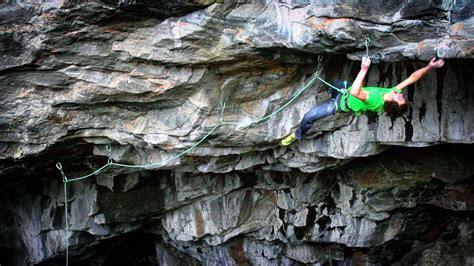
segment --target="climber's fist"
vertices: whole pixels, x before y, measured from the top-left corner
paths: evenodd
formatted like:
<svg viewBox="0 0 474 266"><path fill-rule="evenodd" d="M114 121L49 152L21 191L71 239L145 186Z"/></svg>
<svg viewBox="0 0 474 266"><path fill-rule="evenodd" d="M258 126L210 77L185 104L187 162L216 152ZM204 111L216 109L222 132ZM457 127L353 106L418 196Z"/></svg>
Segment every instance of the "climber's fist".
<svg viewBox="0 0 474 266"><path fill-rule="evenodd" d="M370 67L371 61L369 57L364 56L362 59L361 68L364 69L368 69Z"/></svg>

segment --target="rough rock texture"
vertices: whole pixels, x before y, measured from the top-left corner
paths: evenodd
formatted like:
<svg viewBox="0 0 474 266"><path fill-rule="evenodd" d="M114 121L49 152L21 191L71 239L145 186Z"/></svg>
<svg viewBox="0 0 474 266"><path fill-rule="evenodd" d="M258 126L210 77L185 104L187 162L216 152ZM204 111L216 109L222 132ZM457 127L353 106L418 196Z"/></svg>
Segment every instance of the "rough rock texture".
<svg viewBox="0 0 474 266"><path fill-rule="evenodd" d="M474 157L471 152L474 139L474 5L472 1L143 1L2 1L0 5L0 265L46 264L64 264L66 236L69 240L70 263L97 265L173 265L222 264L291 265L296 263L319 264L336 262L386 264L437 264L458 265L473 264L473 191ZM393 120L383 114L350 115L341 114L316 122L307 139L286 148L278 145L279 140L297 127L306 110L328 98L327 87L317 81L290 106L261 124L250 123L282 107L318 70L322 78L353 80L365 51L365 36L370 37L370 52L373 62L366 84L393 87L435 55L448 61L444 68L432 72L405 91L411 107L403 117ZM63 183L54 164L60 160L69 179L87 174L107 162L109 143L113 162L129 164L151 164L169 159L200 141L219 121L221 112L225 121L237 121L235 125L221 125L197 148L163 166L144 169L112 167L95 176L68 184L69 234L65 232Z"/></svg>

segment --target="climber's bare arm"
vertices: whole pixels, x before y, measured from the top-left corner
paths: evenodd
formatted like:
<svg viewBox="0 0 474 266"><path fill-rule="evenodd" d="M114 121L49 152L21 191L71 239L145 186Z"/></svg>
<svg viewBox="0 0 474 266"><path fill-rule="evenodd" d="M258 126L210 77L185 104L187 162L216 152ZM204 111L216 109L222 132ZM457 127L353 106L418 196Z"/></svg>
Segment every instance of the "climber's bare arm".
<svg viewBox="0 0 474 266"><path fill-rule="evenodd" d="M366 92L362 90L362 88L363 82L368 71L368 69L370 65L370 59L365 57L362 60L361 69L358 74L352 85L352 87L350 93L353 96L363 101L366 101L368 96Z"/></svg>
<svg viewBox="0 0 474 266"><path fill-rule="evenodd" d="M444 60L442 59L437 60L434 58L432 58L428 65L412 73L409 78L408 78L396 86L397 89L402 90L408 86L418 81L419 80L432 69L435 68L441 68L444 64Z"/></svg>

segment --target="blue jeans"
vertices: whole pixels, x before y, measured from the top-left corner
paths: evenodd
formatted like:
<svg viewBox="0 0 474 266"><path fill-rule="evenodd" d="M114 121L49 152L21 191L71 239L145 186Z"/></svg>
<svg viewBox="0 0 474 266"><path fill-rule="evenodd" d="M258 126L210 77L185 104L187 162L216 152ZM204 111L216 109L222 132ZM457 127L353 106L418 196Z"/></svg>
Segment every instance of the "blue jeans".
<svg viewBox="0 0 474 266"><path fill-rule="evenodd" d="M341 93L335 89L331 88L329 91L329 95L331 96L331 100L323 103L315 107L314 107L305 114L298 129L295 134L297 139L301 140L306 133L313 125L316 120L330 116L336 114L338 110L342 110L340 109L339 104L341 101ZM336 79L331 84L337 88L343 89L347 86L348 88L352 84L346 84L341 80Z"/></svg>
<svg viewBox="0 0 474 266"><path fill-rule="evenodd" d="M306 133L312 126L314 122L320 119L336 114L337 110L339 110L338 106L340 101L340 93L334 93L335 89L334 91L330 91L330 96L331 94L332 99L317 106L309 110L304 116L300 125L295 134L297 139L301 140Z"/></svg>

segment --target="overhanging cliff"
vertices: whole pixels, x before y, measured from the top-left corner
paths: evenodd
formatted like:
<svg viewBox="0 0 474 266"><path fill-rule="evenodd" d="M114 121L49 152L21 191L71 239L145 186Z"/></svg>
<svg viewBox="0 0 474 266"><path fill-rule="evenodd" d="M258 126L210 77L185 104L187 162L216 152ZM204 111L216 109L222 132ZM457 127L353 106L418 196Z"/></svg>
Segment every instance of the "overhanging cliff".
<svg viewBox="0 0 474 266"><path fill-rule="evenodd" d="M1 97L0 136L0 213L4 229L0 229L0 264L63 263L65 255L64 198L61 177L54 164L60 161L68 178L86 175L106 163L109 149L112 161L125 164L151 164L166 161L166 165L136 169L113 167L91 178L68 184L70 261L74 263L113 265L120 261L153 260L157 263L258 264L323 263L329 261L424 264L443 259L454 265L472 263L473 222L467 217L472 216L474 157L471 153L474 136L474 41L473 4L469 1L245 1L233 3L218 1L91 1L85 4L72 1L25 2L10 1L0 4L0 93ZM410 103L409 112L394 121L384 114L351 115L342 113L317 122L305 140L284 148L278 141L296 128L308 108L328 99L327 87L318 80L288 107L263 123L251 124L283 105L308 82L314 72L329 81L337 78L352 81L359 70L359 59L366 53L365 36L370 37L370 54L373 60L366 84L388 87L396 85L435 56L448 60L444 68L431 72L405 92ZM237 123L218 127L203 143L176 160L169 160L199 141L218 123L222 113L224 120ZM127 248L132 242L140 248Z"/></svg>

